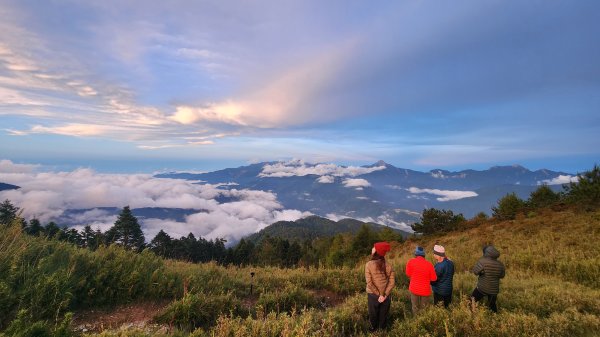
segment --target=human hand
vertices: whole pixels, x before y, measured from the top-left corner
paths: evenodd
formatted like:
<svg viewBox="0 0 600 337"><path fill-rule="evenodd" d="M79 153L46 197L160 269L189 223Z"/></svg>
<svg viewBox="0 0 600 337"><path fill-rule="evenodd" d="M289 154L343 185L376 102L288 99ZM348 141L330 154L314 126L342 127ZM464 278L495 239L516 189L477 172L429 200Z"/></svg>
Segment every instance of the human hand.
<svg viewBox="0 0 600 337"><path fill-rule="evenodd" d="M380 303L384 302L386 299L386 297L384 296L379 296L378 301Z"/></svg>

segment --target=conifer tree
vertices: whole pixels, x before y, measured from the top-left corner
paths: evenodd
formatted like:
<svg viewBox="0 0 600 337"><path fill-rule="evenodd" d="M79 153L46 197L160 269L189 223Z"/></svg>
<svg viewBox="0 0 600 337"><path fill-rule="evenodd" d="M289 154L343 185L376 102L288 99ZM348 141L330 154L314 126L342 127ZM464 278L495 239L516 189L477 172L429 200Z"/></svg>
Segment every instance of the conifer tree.
<svg viewBox="0 0 600 337"><path fill-rule="evenodd" d="M34 218L29 221L29 226L28 224L25 228L25 232L30 235L37 236L39 236L42 232L43 234L44 229L40 222L37 218Z"/></svg>
<svg viewBox="0 0 600 337"><path fill-rule="evenodd" d="M492 207L492 213L493 217L499 220L514 220L517 214L525 209L526 203L521 199L513 192L506 195L498 201L498 205L496 207Z"/></svg>
<svg viewBox="0 0 600 337"><path fill-rule="evenodd" d="M19 210L19 208L15 206L7 199L1 204L0 205L0 224L9 225L17 218Z"/></svg>
<svg viewBox="0 0 600 337"><path fill-rule="evenodd" d="M51 239L53 238L59 233L60 229L57 224L51 221L44 227L44 232L47 238Z"/></svg>
<svg viewBox="0 0 600 337"><path fill-rule="evenodd" d="M158 234L154 237L150 243L150 249L155 253L160 256L165 257L171 257L173 248L172 241L171 237L165 232L161 229Z"/></svg>
<svg viewBox="0 0 600 337"><path fill-rule="evenodd" d="M465 220L463 213L455 214L450 210L439 210L434 208L424 209L421 217L421 221L410 226L417 233L421 233L426 235L431 234L448 232L457 229Z"/></svg>
<svg viewBox="0 0 600 337"><path fill-rule="evenodd" d="M596 164L591 170L580 173L577 176L577 182L572 182L564 186L567 202L587 207L593 207L600 206L600 167Z"/></svg>
<svg viewBox="0 0 600 337"><path fill-rule="evenodd" d="M528 206L535 208L540 208L549 206L559 201L560 199L560 195L552 190L549 186L544 184L531 193L529 198L527 201Z"/></svg>
<svg viewBox="0 0 600 337"><path fill-rule="evenodd" d="M132 213L129 206L125 206L119 215L117 220L111 228L107 232L107 237L108 243L116 243L121 245L127 249L136 250L140 250L144 247L145 239L143 233L136 217Z"/></svg>

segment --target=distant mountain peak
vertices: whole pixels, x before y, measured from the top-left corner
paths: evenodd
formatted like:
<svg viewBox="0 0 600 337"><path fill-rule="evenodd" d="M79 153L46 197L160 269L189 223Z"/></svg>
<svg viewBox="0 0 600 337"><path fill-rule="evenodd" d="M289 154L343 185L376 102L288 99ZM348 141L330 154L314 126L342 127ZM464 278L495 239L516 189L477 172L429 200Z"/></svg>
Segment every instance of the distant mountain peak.
<svg viewBox="0 0 600 337"><path fill-rule="evenodd" d="M365 166L370 168L377 167L395 168L393 165L389 164L383 160L379 160L373 164Z"/></svg>
<svg viewBox="0 0 600 337"><path fill-rule="evenodd" d="M489 169L492 170L515 170L526 171L530 171L530 170L518 164L512 164L514 165L494 166Z"/></svg>

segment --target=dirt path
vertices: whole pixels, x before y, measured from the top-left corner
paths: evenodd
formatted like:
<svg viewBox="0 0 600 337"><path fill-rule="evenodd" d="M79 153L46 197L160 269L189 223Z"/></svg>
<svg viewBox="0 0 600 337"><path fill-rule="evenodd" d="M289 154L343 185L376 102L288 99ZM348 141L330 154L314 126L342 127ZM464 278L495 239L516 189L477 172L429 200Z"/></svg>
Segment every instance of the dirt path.
<svg viewBox="0 0 600 337"><path fill-rule="evenodd" d="M325 289L320 289L318 290L313 290L311 291L319 303L319 304L322 309L326 309L334 307L339 305L345 301L346 297L329 290Z"/></svg>
<svg viewBox="0 0 600 337"><path fill-rule="evenodd" d="M152 321L154 317L164 309L171 302L167 301L149 301L145 302L138 302L105 309L95 309L81 310L75 313L73 323L77 332L100 332L106 330L135 327L136 328L145 328L152 327L153 330L166 329L169 327L162 327L156 324ZM344 302L345 297L329 290L321 289L310 291L318 302L318 308L325 310L336 306ZM258 299L257 294L243 299L242 300L243 305L249 309L254 308Z"/></svg>
<svg viewBox="0 0 600 337"><path fill-rule="evenodd" d="M75 313L73 323L76 331L85 332L99 332L109 329L117 329L123 327L136 327L143 328L153 323L152 320L163 308L169 304L169 301L140 302L123 305L108 309L96 309L82 310Z"/></svg>

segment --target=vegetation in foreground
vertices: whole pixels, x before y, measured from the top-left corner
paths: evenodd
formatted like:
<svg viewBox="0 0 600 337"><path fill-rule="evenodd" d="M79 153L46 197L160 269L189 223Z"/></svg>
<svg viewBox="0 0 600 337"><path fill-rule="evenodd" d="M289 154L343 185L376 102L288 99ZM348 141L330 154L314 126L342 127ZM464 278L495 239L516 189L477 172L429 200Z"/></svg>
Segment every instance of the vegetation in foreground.
<svg viewBox="0 0 600 337"><path fill-rule="evenodd" d="M71 313L94 307L107 307L144 300L171 300L170 304L153 319L160 325L83 334L91 336L367 336L367 311L363 269L366 256L352 267L315 267L297 268L224 266L214 263L196 264L162 259L147 249L137 253L116 245L98 247L95 251L79 248L69 243L26 235L17 220L12 226L0 226L0 330L6 336L66 336L80 334L71 323ZM379 335L418 336L600 336L600 244L600 210L596 207L551 204L547 207L520 209L507 219L475 219L466 226L425 236L411 238L403 243L396 243L386 256L397 272L397 286L392 293L391 326ZM443 244L456 267L453 304L449 310L432 306L416 319L411 314L404 268L416 244L424 246L429 254L434 244ZM468 271L481 254L481 247L492 242L501 252L501 259L507 268L507 276L502 282L498 301L499 313L494 315L485 308L472 304L467 298L477 281ZM333 305L321 294L334 294L344 300L338 305ZM598 185L584 186L594 191Z"/></svg>

